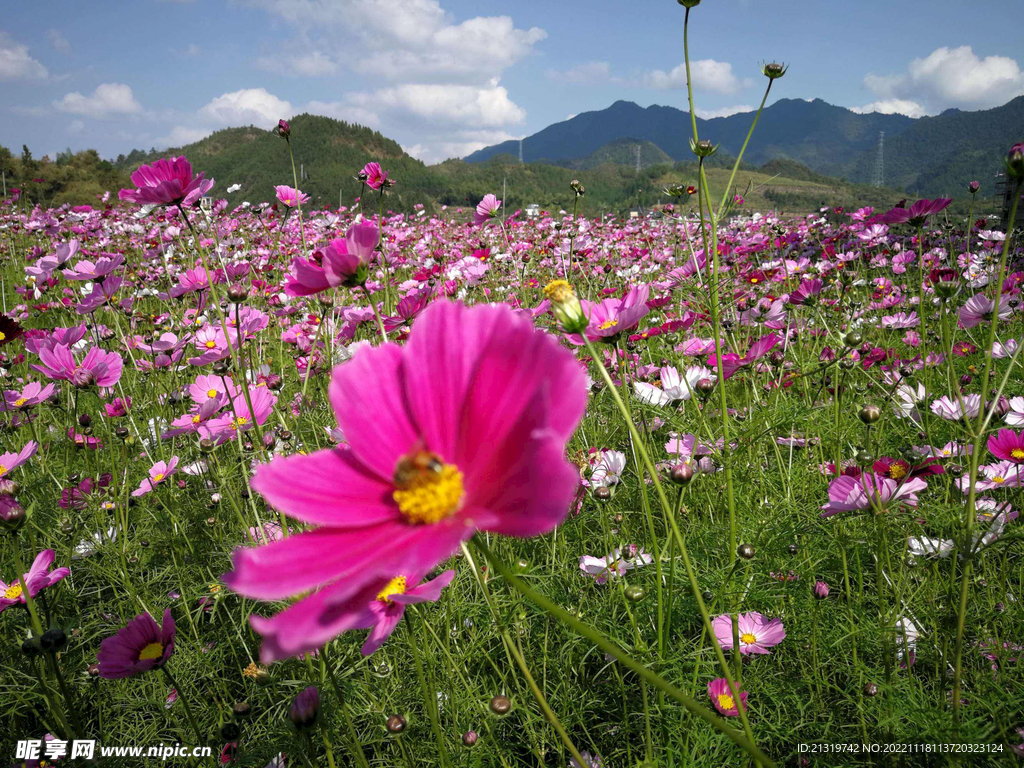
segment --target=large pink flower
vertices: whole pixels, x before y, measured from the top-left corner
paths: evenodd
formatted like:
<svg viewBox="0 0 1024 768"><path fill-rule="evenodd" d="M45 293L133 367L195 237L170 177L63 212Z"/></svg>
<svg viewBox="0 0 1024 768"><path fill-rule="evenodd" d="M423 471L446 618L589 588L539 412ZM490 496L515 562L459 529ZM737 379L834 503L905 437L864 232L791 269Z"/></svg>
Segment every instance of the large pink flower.
<svg viewBox="0 0 1024 768"><path fill-rule="evenodd" d="M474 214L474 222L477 226L490 222L496 215L503 201L498 200L494 194L487 194L476 207Z"/></svg>
<svg viewBox="0 0 1024 768"><path fill-rule="evenodd" d="M42 551L37 555L29 569L28 573L24 574L24 584L33 598L44 589L57 583L70 574L70 569L65 567L49 570L55 559L55 552L51 548ZM0 612L13 605L27 603L21 579L16 579L9 584L0 581Z"/></svg>
<svg viewBox="0 0 1024 768"><path fill-rule="evenodd" d="M123 367L123 360L118 353L106 351L98 347L91 348L82 359L80 364L76 362L70 348L63 344L58 344L52 350L44 348L39 350L40 365L32 364L31 368L55 380L67 380L77 386L86 386L94 384L102 388L113 388L120 379Z"/></svg>
<svg viewBox="0 0 1024 768"><path fill-rule="evenodd" d="M841 512L866 510L877 506L882 509L899 502L912 506L917 506L917 492L927 488L927 481L918 477L913 477L901 483L895 480L870 473L865 473L856 478L846 475L837 478L830 484L828 492L830 501L821 507L824 511L820 516L824 518Z"/></svg>
<svg viewBox="0 0 1024 768"><path fill-rule="evenodd" d="M782 622L777 618L771 620L756 611L737 615L737 624L739 632L740 653L744 655L755 654L770 654L768 649L782 642L786 635ZM726 613L713 620L712 627L722 650L731 650L733 645L732 618Z"/></svg>
<svg viewBox="0 0 1024 768"><path fill-rule="evenodd" d="M293 262L293 274L288 277L285 286L285 294L296 297L311 295L343 285L365 280L365 269L371 262L380 239L380 232L376 225L365 221L353 225L346 231L344 239L339 238L331 241L326 247L316 252L316 259L296 257Z"/></svg>
<svg viewBox="0 0 1024 768"><path fill-rule="evenodd" d="M237 550L226 584L251 599L280 600L321 588L289 609L289 626L331 626L337 634L338 606L378 580L426 573L478 530L523 537L547 533L567 515L579 482L577 469L564 458L565 445L584 412L586 400L585 372L570 353L526 319L504 305L469 307L443 300L428 307L414 326L407 344L364 348L334 371L329 397L348 446L277 459L257 470L251 483L276 509L319 528L260 547Z"/></svg>
<svg viewBox="0 0 1024 768"><path fill-rule="evenodd" d="M590 341L610 340L622 333L636 327L641 319L651 311L647 306L650 288L646 285L640 285L629 290L623 298L607 298L598 303L583 300L581 304L588 321L588 326L584 333ZM575 344L584 344L583 339L579 334L568 335L569 340Z"/></svg>
<svg viewBox="0 0 1024 768"><path fill-rule="evenodd" d="M125 678L163 666L175 651L175 625L170 609L165 609L161 626L147 613L138 615L114 635L103 640L97 656L100 677L111 679Z"/></svg>
<svg viewBox="0 0 1024 768"><path fill-rule="evenodd" d="M119 198L141 205L174 205L191 206L214 186L214 180L204 180L204 173L193 176L192 166L184 156L170 159L159 159L151 165L143 165L130 176L138 190L120 189Z"/></svg>

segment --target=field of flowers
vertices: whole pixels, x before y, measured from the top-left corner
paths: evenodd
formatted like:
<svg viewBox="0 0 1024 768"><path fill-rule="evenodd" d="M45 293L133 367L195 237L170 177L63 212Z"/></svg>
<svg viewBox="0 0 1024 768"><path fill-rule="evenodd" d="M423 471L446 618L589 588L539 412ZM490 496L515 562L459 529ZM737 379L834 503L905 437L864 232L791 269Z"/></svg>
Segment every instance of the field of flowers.
<svg viewBox="0 0 1024 768"><path fill-rule="evenodd" d="M413 216L387 210L394 179L375 161L358 170L363 196L340 210L312 210L302 192L282 178L274 207L232 203L232 189L175 158L138 169L132 187L87 207L28 208L14 195L0 203L0 373L3 377L0 471L0 758L21 766L71 762L77 745L212 745L213 755L168 763L258 766L624 766L1013 764L1024 751L1021 527L1024 381L1020 364L1024 242L1010 220L1009 235L981 221L948 217L949 200L902 201L887 211L825 209L803 220L743 211L733 189L711 201L702 169L661 219L593 218L582 183L572 182L564 207L530 219L488 194L474 210L420 208ZM1024 177L1024 145L1012 147L1005 163L1019 199ZM282 153L303 139L281 121ZM866 752L868 744L905 746L895 756ZM703 160L716 148L694 135L693 152ZM786 68L767 64L768 89ZM845 742L861 751L822 752Z"/></svg>

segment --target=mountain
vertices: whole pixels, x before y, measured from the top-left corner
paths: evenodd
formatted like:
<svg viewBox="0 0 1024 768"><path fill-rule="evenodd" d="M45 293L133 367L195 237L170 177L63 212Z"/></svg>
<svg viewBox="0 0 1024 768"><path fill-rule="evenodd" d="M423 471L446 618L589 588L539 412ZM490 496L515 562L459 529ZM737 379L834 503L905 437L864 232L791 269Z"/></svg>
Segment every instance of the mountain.
<svg viewBox="0 0 1024 768"><path fill-rule="evenodd" d="M627 137L610 142L582 159L568 161L563 163L566 167L584 170L594 169L603 164L610 164L630 166L635 168L639 150L640 167L644 168L655 165L671 164L674 160L653 142Z"/></svg>
<svg viewBox="0 0 1024 768"><path fill-rule="evenodd" d="M1020 96L1002 106L989 110L969 112L951 109L937 116L920 118L908 128L892 138L886 133L884 157L884 180L889 186L900 187L932 196L962 196L967 183L975 179L982 183L982 194L987 196L993 192L995 174L1003 171L1003 158L1011 146L1024 138L1024 96ZM855 180L866 181L871 178L877 157L877 151L867 151L836 168L836 173Z"/></svg>
<svg viewBox="0 0 1024 768"><path fill-rule="evenodd" d="M782 99L765 108L743 160L757 166L778 159L793 160L818 173L868 184L873 179L880 131L885 131L884 180L888 185L927 196L960 192L969 180L991 181L1010 145L1020 140L1024 121L1024 95L996 109L972 112L949 110L935 117L912 119L901 115L861 114L817 100ZM629 140L651 143L675 160L688 161L693 157L689 147L691 124L689 113L675 108L655 105L644 109L632 102L618 101L606 109L583 113L563 122L556 123L522 140L525 161L539 160L575 168L606 146ZM699 135L721 145L722 150L737 155L750 127L753 113L741 113L727 117L697 120ZM511 141L478 150L465 159L477 163L501 153L518 153L518 141ZM619 162L632 163L628 157Z"/></svg>
<svg viewBox="0 0 1024 768"><path fill-rule="evenodd" d="M795 160L817 171L827 172L850 158L875 146L880 130L894 136L911 126L913 120L902 115L858 114L817 99L813 101L782 99L765 108L744 159L755 166L779 157ZM675 160L687 161L693 158L689 148L691 125L689 113L672 107L655 105L643 108L632 102L617 101L607 109L580 114L566 121L552 125L523 140L523 155L527 162L543 158L561 164L584 158L609 143L627 137L651 142ZM726 117L697 120L699 136L713 141L734 156L739 153L753 118L753 113L740 113ZM465 158L470 162L479 162L500 153L518 153L518 141L510 141L479 150Z"/></svg>

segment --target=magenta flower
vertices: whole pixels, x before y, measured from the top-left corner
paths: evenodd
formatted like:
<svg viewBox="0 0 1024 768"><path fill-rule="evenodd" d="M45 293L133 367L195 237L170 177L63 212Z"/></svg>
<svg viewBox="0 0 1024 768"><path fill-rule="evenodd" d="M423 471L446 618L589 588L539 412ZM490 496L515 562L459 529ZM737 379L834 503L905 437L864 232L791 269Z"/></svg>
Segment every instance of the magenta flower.
<svg viewBox="0 0 1024 768"><path fill-rule="evenodd" d="M719 713L725 716L738 716L740 713L728 681L724 678L718 678L708 683L707 690L712 703ZM747 711L747 692L741 691L739 695L743 709Z"/></svg>
<svg viewBox="0 0 1024 768"><path fill-rule="evenodd" d="M959 313L959 325L964 328L973 328L981 323L991 321L995 315L1000 320L1009 319L1013 314L1014 310L1011 304L1013 297L1009 296L1001 296L998 312L995 312L995 302L980 292L966 301Z"/></svg>
<svg viewBox="0 0 1024 768"><path fill-rule="evenodd" d="M420 575L400 575L390 579L382 577L368 583L358 592L339 602L318 600L326 591L318 592L306 600L269 618L254 615L251 620L253 628L265 638L261 651L261 662L266 664L300 654L312 652L343 632L367 627L372 630L362 648L363 655L371 655L383 644L396 628L408 605L438 600L441 592L453 579L455 572L449 569L432 580L419 584Z"/></svg>
<svg viewBox="0 0 1024 768"><path fill-rule="evenodd" d="M124 256L120 254L104 254L94 262L87 260L81 260L76 263L73 268L63 269L62 272L66 279L76 281L102 280L124 263Z"/></svg>
<svg viewBox="0 0 1024 768"><path fill-rule="evenodd" d="M69 381L76 386L88 386L94 384L105 389L116 385L122 374L123 360L117 352L108 352L98 347L90 348L80 363L76 363L70 347L58 343L52 350L44 348L39 349L40 364L29 366L51 379Z"/></svg>
<svg viewBox="0 0 1024 768"><path fill-rule="evenodd" d="M138 615L114 635L103 640L97 656L100 676L107 679L125 678L163 666L174 653L175 625L170 609L166 609L163 616L162 628L148 613Z"/></svg>
<svg viewBox="0 0 1024 768"><path fill-rule="evenodd" d="M649 286L642 285L633 288L622 298L608 298L598 303L582 300L581 304L588 319L588 326L584 333L590 341L610 341L619 334L636 328L640 320L650 312L646 303L649 296ZM568 335L569 340L576 344L584 344L581 335Z"/></svg>
<svg viewBox="0 0 1024 768"><path fill-rule="evenodd" d="M375 162L369 162L364 167L362 173L365 177L365 183L374 190L378 190L383 186L388 183L388 175L386 171L383 171L379 163Z"/></svg>
<svg viewBox="0 0 1024 768"><path fill-rule="evenodd" d="M23 464L36 453L39 444L30 440L18 453L6 452L0 455L0 478L4 478L12 471Z"/></svg>
<svg viewBox="0 0 1024 768"><path fill-rule="evenodd" d="M405 346L361 347L349 361L335 368L329 396L347 446L274 460L256 470L251 485L282 512L319 528L261 547L237 550L225 583L245 597L278 601L323 586L290 609L308 625L334 625L338 618L335 608L371 583L401 574L424 575L478 530L527 538L552 530L567 514L579 484L578 469L564 458L565 445L586 408L586 388L583 370L567 349L505 305L472 307L445 301L432 303L416 323Z"/></svg>
<svg viewBox="0 0 1024 768"><path fill-rule="evenodd" d="M304 205L309 202L309 196L304 194L298 189L284 185L279 185L275 187L277 200L288 208Z"/></svg>
<svg viewBox="0 0 1024 768"><path fill-rule="evenodd" d="M771 334L762 337L752 344L746 355L742 357L735 353L722 353L723 378L727 380L740 369L747 366L765 356L781 339L777 334ZM707 365L717 371L718 359L712 348L707 360Z"/></svg>
<svg viewBox="0 0 1024 768"><path fill-rule="evenodd" d="M313 259L295 258L293 262L294 275L289 275L285 284L285 293L290 296L307 296L341 286L365 281L367 267L371 262L380 238L379 229L373 224L365 221L353 225L346 231L345 238L333 240L323 249L315 253Z"/></svg>
<svg viewBox="0 0 1024 768"><path fill-rule="evenodd" d="M28 409L42 403L52 395L55 389L55 385L51 383L44 386L36 382L29 382L20 392L15 390L4 390L4 402L7 409Z"/></svg>
<svg viewBox="0 0 1024 768"><path fill-rule="evenodd" d="M497 212L501 205L502 201L498 200L494 194L486 194L476 208L474 214L474 223L478 226L487 223L495 217Z"/></svg>
<svg viewBox="0 0 1024 768"><path fill-rule="evenodd" d="M782 642L786 635L782 622L777 618L769 620L760 613L752 612L737 615L737 624L739 631L740 653L744 655L755 654L770 654L768 649ZM722 650L731 650L733 645L732 619L727 613L712 620L712 627Z"/></svg>
<svg viewBox="0 0 1024 768"><path fill-rule="evenodd" d="M919 200L908 208L894 208L884 214L877 216L875 220L888 225L907 223L912 226L922 226L928 217L943 210L951 204L952 200L946 197L933 200Z"/></svg>
<svg viewBox="0 0 1024 768"><path fill-rule="evenodd" d="M49 570L55 558L55 552L51 548L40 552L35 558L28 572L24 576L24 583L29 591L29 595L33 598L44 589L57 583L62 580L70 574L70 569L65 567ZM27 603L21 579L15 579L11 584L7 584L0 580L0 613L13 605Z"/></svg>
<svg viewBox="0 0 1024 768"><path fill-rule="evenodd" d="M135 497L146 495L155 489L157 485L161 484L167 480L177 472L179 459L177 456L173 456L169 462L159 461L154 464L150 469L147 478L142 481L140 485L131 495Z"/></svg>
<svg viewBox="0 0 1024 768"><path fill-rule="evenodd" d="M990 436L987 443L989 451L998 458L1016 464L1024 464L1024 436L1009 429L1000 429L996 435Z"/></svg>
<svg viewBox="0 0 1024 768"><path fill-rule="evenodd" d="M830 502L820 508L824 510L820 516L824 518L846 511L858 511L877 508L884 509L897 503L901 503L916 507L918 500L916 493L927 488L927 482L919 477L913 477L903 482L869 473L864 473L859 477L855 478L848 475L841 476L832 481L828 491Z"/></svg>
<svg viewBox="0 0 1024 768"><path fill-rule="evenodd" d="M143 165L130 176L138 190L120 189L119 198L141 205L180 206L192 206L214 186L214 179L205 180L203 172L194 177L191 165L185 157L175 157L170 160L160 159L149 165Z"/></svg>

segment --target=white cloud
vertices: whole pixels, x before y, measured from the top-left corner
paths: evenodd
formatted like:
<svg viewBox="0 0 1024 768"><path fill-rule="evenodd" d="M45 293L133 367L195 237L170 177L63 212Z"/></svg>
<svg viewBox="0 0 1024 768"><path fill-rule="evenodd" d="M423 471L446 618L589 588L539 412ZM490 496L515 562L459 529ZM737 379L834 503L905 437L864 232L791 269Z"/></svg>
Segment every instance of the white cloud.
<svg viewBox="0 0 1024 768"><path fill-rule="evenodd" d="M139 114L143 111L141 105L135 98L130 87L124 84L105 83L98 86L92 95L86 96L78 92L72 92L65 95L61 100L53 102L54 107L63 112L100 119L118 116Z"/></svg>
<svg viewBox="0 0 1024 768"><path fill-rule="evenodd" d="M316 100L312 100L305 105L302 111L333 118L342 121L377 128L381 122L380 116L372 109L341 101L327 102Z"/></svg>
<svg viewBox="0 0 1024 768"><path fill-rule="evenodd" d="M873 102L860 107L852 107L851 111L861 114L873 113L890 114L899 114L914 118L918 118L928 114L926 109L920 104L914 101L901 99L887 99Z"/></svg>
<svg viewBox="0 0 1024 768"><path fill-rule="evenodd" d="M29 80L41 80L47 78L48 74L47 68L37 60L30 56L28 46L13 42L4 32L0 31L0 81Z"/></svg>
<svg viewBox="0 0 1024 768"><path fill-rule="evenodd" d="M736 105L714 109L702 109L695 107L695 111L698 117L705 119L721 118L741 113L754 112L756 108L748 105Z"/></svg>
<svg viewBox="0 0 1024 768"><path fill-rule="evenodd" d="M64 55L69 55L71 52L71 46L69 42L60 31L51 28L47 34L50 44L55 51Z"/></svg>
<svg viewBox="0 0 1024 768"><path fill-rule="evenodd" d="M391 112L399 116L419 118L430 121L436 125L446 125L494 128L524 122L526 115L525 111L509 99L506 89L494 83L486 87L454 84L407 84L381 89L371 93L356 93L348 95L351 102L364 108Z"/></svg>
<svg viewBox="0 0 1024 768"><path fill-rule="evenodd" d="M83 121L78 119L75 119L68 123L67 128L67 132L72 135L76 135L81 133L84 129L85 125Z"/></svg>
<svg viewBox="0 0 1024 768"><path fill-rule="evenodd" d="M733 71L731 63L717 61L713 59L706 59L691 62L691 72L695 89L725 94L733 94L752 85L752 81L748 78L739 79ZM668 72L658 69L644 73L641 82L644 87L655 89L684 89L687 85L685 62Z"/></svg>
<svg viewBox="0 0 1024 768"><path fill-rule="evenodd" d="M521 137L499 130L470 130L449 131L441 135L427 136L426 141L402 147L408 154L428 164L437 163L450 158L460 158L485 147Z"/></svg>
<svg viewBox="0 0 1024 768"><path fill-rule="evenodd" d="M534 45L548 36L541 28L518 29L509 16L478 16L456 23L437 0L246 0L249 4L265 8L299 29L303 36L336 60L349 62L356 71L372 77L396 81L435 81L486 82L532 52ZM352 50L359 50L361 55L352 58Z"/></svg>
<svg viewBox="0 0 1024 768"><path fill-rule="evenodd" d="M261 87L241 90L223 94L215 98L199 110L199 117L221 127L255 124L259 127L269 128L282 118L287 119L293 115L292 105L287 101L280 99Z"/></svg>
<svg viewBox="0 0 1024 768"><path fill-rule="evenodd" d="M560 82L577 85L585 85L605 83L611 79L611 68L609 63L605 61L590 61L578 64L567 70L548 69L546 75L549 79Z"/></svg>
<svg viewBox="0 0 1024 768"><path fill-rule="evenodd" d="M161 148L174 147L179 147L199 141L212 133L212 130L198 127L176 126L166 135L158 138L153 141L154 146Z"/></svg>
<svg viewBox="0 0 1024 768"><path fill-rule="evenodd" d="M256 60L257 66L261 69L281 75L292 76L321 77L336 74L339 70L338 64L329 56L317 50L297 56L286 55L262 57Z"/></svg>
<svg viewBox="0 0 1024 768"><path fill-rule="evenodd" d="M940 47L926 57L912 60L904 73L893 75L867 75L864 80L866 86L879 97L882 104L895 102L914 103L931 113L938 112L951 107L982 109L998 106L1015 97L1024 93L1024 73L1016 60L1002 56L979 57L969 45L955 48Z"/></svg>

